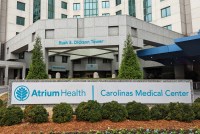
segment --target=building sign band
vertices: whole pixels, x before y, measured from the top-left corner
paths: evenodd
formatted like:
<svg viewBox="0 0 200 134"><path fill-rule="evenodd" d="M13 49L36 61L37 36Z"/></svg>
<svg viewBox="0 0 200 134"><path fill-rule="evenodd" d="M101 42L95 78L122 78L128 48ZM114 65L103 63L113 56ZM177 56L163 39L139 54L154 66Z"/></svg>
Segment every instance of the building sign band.
<svg viewBox="0 0 200 134"><path fill-rule="evenodd" d="M94 44L101 44L105 42L104 40L64 40L62 41L58 41L58 45L77 45L75 44L79 45L83 45Z"/></svg>
<svg viewBox="0 0 200 134"><path fill-rule="evenodd" d="M71 104L76 104L80 103L84 101L92 100L96 100L101 103L109 102L114 100L120 103L127 103L133 101L149 104L168 103L173 102L192 103L192 90L190 82L13 82L11 92L12 96L11 97L11 104L56 104L64 102Z"/></svg>

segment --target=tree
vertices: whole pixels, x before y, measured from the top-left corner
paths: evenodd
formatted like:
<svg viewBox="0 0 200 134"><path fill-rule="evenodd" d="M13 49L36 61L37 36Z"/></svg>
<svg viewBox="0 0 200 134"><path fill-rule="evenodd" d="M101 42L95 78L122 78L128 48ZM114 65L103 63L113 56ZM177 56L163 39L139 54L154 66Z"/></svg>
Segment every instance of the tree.
<svg viewBox="0 0 200 134"><path fill-rule="evenodd" d="M43 56L42 49L41 39L40 37L36 37L33 51L32 52L32 62L30 66L30 69L27 76L27 79L47 79L48 77L47 73L46 72L46 68L45 64L43 60Z"/></svg>
<svg viewBox="0 0 200 134"><path fill-rule="evenodd" d="M141 79L143 78L143 74L140 68L140 66L137 56L134 51L133 46L132 40L130 35L128 35L126 40L125 42L125 46L123 50L122 61L120 65L119 74L119 76L117 77L124 79Z"/></svg>

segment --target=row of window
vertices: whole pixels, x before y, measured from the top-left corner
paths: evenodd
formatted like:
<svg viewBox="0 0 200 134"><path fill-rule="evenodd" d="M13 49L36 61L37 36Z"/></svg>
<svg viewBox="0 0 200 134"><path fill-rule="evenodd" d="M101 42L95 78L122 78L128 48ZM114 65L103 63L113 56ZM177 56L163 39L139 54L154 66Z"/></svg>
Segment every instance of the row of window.
<svg viewBox="0 0 200 134"><path fill-rule="evenodd" d="M84 14L86 17L89 16L98 16L98 0L85 0ZM144 0L143 4L144 10L144 20L147 22L151 22L152 20L152 0ZM40 19L40 10L41 0L34 0L33 17L33 22L34 22ZM55 0L48 0L48 19L53 19L55 10L54 8L55 6ZM129 15L132 16L136 17L135 4L135 0L129 0ZM171 15L170 6L162 9L161 10L161 17L163 18ZM16 19L16 24L21 25L25 25L25 18L23 17L17 16ZM20 10L25 11L25 3L17 1L17 9ZM102 1L102 7L105 8L109 8L110 6L110 5L109 1ZM74 3L73 5L73 9L76 10L80 10L80 3ZM61 3L61 7L64 9L67 9L67 3L62 1ZM122 13L122 11L120 10L116 12L116 15L121 15ZM121 0L116 0L116 5L117 5L121 4ZM67 15L65 14L61 14L61 18L67 18ZM103 13L102 16L108 16L111 14L107 13ZM73 18L79 18L82 16L78 15L74 15Z"/></svg>
<svg viewBox="0 0 200 134"><path fill-rule="evenodd" d="M88 59L88 64L96 64L96 58L90 57ZM68 56L62 56L62 63L67 63L68 61ZM49 58L49 62L55 62L55 56L50 56ZM109 59L103 59L103 63L111 63L111 60ZM80 59L78 60L74 60L74 64L81 64L81 60ZM22 56L22 53L20 53L19 56ZM22 60L22 57L21 58Z"/></svg>

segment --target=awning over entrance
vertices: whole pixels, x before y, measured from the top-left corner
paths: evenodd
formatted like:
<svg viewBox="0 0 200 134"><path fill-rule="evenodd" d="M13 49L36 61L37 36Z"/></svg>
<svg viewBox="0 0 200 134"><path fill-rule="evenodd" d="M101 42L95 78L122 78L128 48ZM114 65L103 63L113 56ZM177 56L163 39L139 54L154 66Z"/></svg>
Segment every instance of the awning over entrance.
<svg viewBox="0 0 200 134"><path fill-rule="evenodd" d="M138 57L144 60L147 60L156 61L163 64L187 64L196 61L200 61L200 34L194 36L186 37L175 39L175 44L158 47L140 50L138 51L137 52Z"/></svg>

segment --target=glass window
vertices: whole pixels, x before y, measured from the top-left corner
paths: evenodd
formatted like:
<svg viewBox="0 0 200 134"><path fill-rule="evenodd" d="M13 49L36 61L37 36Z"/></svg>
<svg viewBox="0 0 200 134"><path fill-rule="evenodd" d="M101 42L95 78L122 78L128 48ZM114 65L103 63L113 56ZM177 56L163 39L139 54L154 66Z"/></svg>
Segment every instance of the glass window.
<svg viewBox="0 0 200 134"><path fill-rule="evenodd" d="M116 0L116 6L117 6L121 4L121 0Z"/></svg>
<svg viewBox="0 0 200 134"><path fill-rule="evenodd" d="M17 9L20 10L25 11L25 3L24 3L17 1Z"/></svg>
<svg viewBox="0 0 200 134"><path fill-rule="evenodd" d="M85 0L84 5L84 16L88 17L91 16L98 16L98 0Z"/></svg>
<svg viewBox="0 0 200 134"><path fill-rule="evenodd" d="M110 2L108 1L102 1L102 8L110 8Z"/></svg>
<svg viewBox="0 0 200 134"><path fill-rule="evenodd" d="M61 8L66 9L67 9L67 3L62 1L61 4Z"/></svg>
<svg viewBox="0 0 200 134"><path fill-rule="evenodd" d="M79 15L74 15L73 18L81 18L81 16Z"/></svg>
<svg viewBox="0 0 200 134"><path fill-rule="evenodd" d="M33 23L40 19L40 13L41 1L39 0L34 0L33 7Z"/></svg>
<svg viewBox="0 0 200 134"><path fill-rule="evenodd" d="M122 13L122 11L120 10L116 12L116 15L121 15Z"/></svg>
<svg viewBox="0 0 200 134"><path fill-rule="evenodd" d="M67 63L68 59L68 56L62 56L62 63Z"/></svg>
<svg viewBox="0 0 200 134"><path fill-rule="evenodd" d="M96 59L92 57L89 57L88 60L88 64L96 64Z"/></svg>
<svg viewBox="0 0 200 134"><path fill-rule="evenodd" d="M55 56L50 56L49 58L49 62L55 62Z"/></svg>
<svg viewBox="0 0 200 134"><path fill-rule="evenodd" d="M54 0L48 0L48 19L54 19L54 13L55 9L54 8L55 4Z"/></svg>
<svg viewBox="0 0 200 134"><path fill-rule="evenodd" d="M129 0L129 15L135 17L136 17L135 3L135 0Z"/></svg>
<svg viewBox="0 0 200 134"><path fill-rule="evenodd" d="M110 13L103 13L102 16L110 16Z"/></svg>
<svg viewBox="0 0 200 134"><path fill-rule="evenodd" d="M24 26L25 24L25 19L26 18L17 16L16 19L16 24Z"/></svg>
<svg viewBox="0 0 200 134"><path fill-rule="evenodd" d="M63 14L61 14L61 18L67 18L67 15Z"/></svg>
<svg viewBox="0 0 200 134"><path fill-rule="evenodd" d="M163 18L171 15L170 7L166 7L166 8L161 9L161 17Z"/></svg>
<svg viewBox="0 0 200 134"><path fill-rule="evenodd" d="M73 10L80 10L80 3L74 3L73 6Z"/></svg>
<svg viewBox="0 0 200 134"><path fill-rule="evenodd" d="M172 25L171 24L163 27L167 29L169 30L172 30Z"/></svg>
<svg viewBox="0 0 200 134"><path fill-rule="evenodd" d="M145 0L143 1L144 13L144 21L149 22L153 21L152 20L152 1L150 0Z"/></svg>
<svg viewBox="0 0 200 134"><path fill-rule="evenodd" d="M103 59L103 63L111 63L111 60L109 59Z"/></svg>
<svg viewBox="0 0 200 134"><path fill-rule="evenodd" d="M77 59L79 60L74 60L73 63L76 64L81 64L81 59Z"/></svg>
<svg viewBox="0 0 200 134"><path fill-rule="evenodd" d="M19 53L19 59L24 59L24 52L20 52L22 53Z"/></svg>

